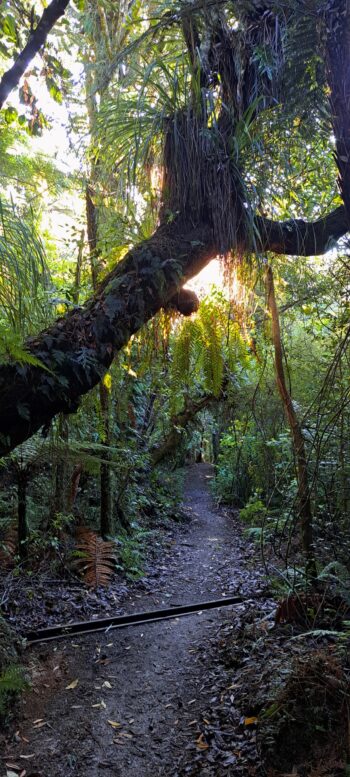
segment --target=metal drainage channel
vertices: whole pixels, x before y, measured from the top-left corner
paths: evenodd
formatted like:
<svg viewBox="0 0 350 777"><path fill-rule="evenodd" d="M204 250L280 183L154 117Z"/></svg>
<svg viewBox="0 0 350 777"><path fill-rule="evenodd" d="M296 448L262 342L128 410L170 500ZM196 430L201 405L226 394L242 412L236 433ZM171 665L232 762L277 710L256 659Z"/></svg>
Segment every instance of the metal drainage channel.
<svg viewBox="0 0 350 777"><path fill-rule="evenodd" d="M92 633L98 631L108 631L112 629L141 624L191 615L202 611L221 608L243 603L252 600L256 600L269 597L269 593L266 592L250 596L234 596L223 599L171 607L164 609L118 616L113 616L94 620L71 623L66 625L60 624L40 629L27 631L23 636L28 644L32 644Z"/></svg>

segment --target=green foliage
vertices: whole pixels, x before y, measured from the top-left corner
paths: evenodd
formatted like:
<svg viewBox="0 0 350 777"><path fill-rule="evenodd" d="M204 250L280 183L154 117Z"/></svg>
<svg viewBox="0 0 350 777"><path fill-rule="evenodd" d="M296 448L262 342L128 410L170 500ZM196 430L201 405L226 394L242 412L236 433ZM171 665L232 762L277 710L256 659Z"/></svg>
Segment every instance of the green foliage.
<svg viewBox="0 0 350 777"><path fill-rule="evenodd" d="M172 413L181 410L184 396L201 391L214 397L219 398L224 382L225 372L232 377L237 366L243 362L247 351L247 347L242 336L230 316L230 307L228 301L220 291L213 288L212 293L201 301L198 312L193 318L184 321L176 332L172 352L171 379L172 405Z"/></svg>
<svg viewBox="0 0 350 777"><path fill-rule="evenodd" d="M33 224L27 222L13 206L0 201L0 323L10 325L21 337L31 328L44 320L45 296L45 287L47 290L49 277L42 244L35 231Z"/></svg>
<svg viewBox="0 0 350 777"><path fill-rule="evenodd" d="M267 509L263 502L258 498L252 497L245 506L239 511L240 518L244 523L249 524L253 526L258 526L263 523L267 513Z"/></svg>
<svg viewBox="0 0 350 777"><path fill-rule="evenodd" d="M271 3L260 25L258 4L246 1L217 8L196 2L190 10L191 34L199 37L190 53L184 34L189 15L183 2L127 5L103 0L98 6L78 0L67 27L51 33L40 63L21 87L21 103L7 104L0 120L0 175L3 192L0 205L0 361L16 360L19 370L35 362L22 345L22 337L39 330L53 312L62 314L91 294L90 239L86 234L84 193L88 176L97 224L97 258L101 275L122 258L128 247L151 235L161 220L175 228L179 218L192 219L194 233L197 218L203 216L231 246L244 233L255 246L250 214L252 209L276 219L317 218L339 202L325 75L323 3ZM60 551L60 533L71 527L79 513L97 530L100 516L100 470L107 465L111 471L114 516L120 536L120 566L131 575L141 575L148 525L177 515L174 494L150 470L149 449L166 437L175 417L194 397L213 396L218 402L188 427L181 454L197 450L215 429L219 444L215 488L219 500L239 506L250 535L261 541L269 537L287 565L285 586L291 585L293 565L286 558L298 542L298 507L296 503L296 474L289 431L276 387L262 274L264 264L246 256L240 242L233 257L224 261L233 281L230 296L212 289L193 318L171 324L162 313L135 336L112 367L108 412L104 413L97 390L84 399L78 412L70 417L68 438L21 448L9 461L17 470L37 473L28 485L28 508L35 549L44 534L53 550ZM286 374L305 438L317 552L320 557L320 580L339 587L348 565L350 541L349 510L350 501L349 304L347 247L325 259L272 257L281 318ZM0 6L0 50L2 71L27 38L32 16L30 3ZM63 175L65 151L55 152L37 101L38 83L46 83L48 103L61 124L68 124L69 142L75 157L75 170ZM75 464L82 464L82 474L74 505L55 515L50 499L58 469L63 468L67 492ZM82 334L78 358L82 371L96 370L94 349ZM140 282L146 287L162 286L163 273L145 265ZM50 142L49 156L41 155L30 132L41 132ZM16 405L24 423L31 421L24 397ZM174 284L179 280L171 242L163 247L174 263ZM82 247L81 275L76 284L76 251ZM229 217L241 201L242 211L233 226ZM0 506L4 520L11 509L11 499ZM301 585L302 572L293 571L295 585ZM117 298L109 303L111 316L119 305ZM77 90L77 67L84 88ZM130 534L120 532L121 519ZM226 68L231 76L224 86Z"/></svg>
<svg viewBox="0 0 350 777"><path fill-rule="evenodd" d="M144 564L144 547L145 541L149 533L140 527L135 527L132 538L121 534L117 536L117 547L118 561L116 568L122 571L129 580L136 580L140 578L144 575L143 562Z"/></svg>
<svg viewBox="0 0 350 777"><path fill-rule="evenodd" d="M3 720L5 719L10 705L13 701L14 697L23 691L28 686L28 682L26 680L22 669L16 665L9 665L0 675L0 716Z"/></svg>

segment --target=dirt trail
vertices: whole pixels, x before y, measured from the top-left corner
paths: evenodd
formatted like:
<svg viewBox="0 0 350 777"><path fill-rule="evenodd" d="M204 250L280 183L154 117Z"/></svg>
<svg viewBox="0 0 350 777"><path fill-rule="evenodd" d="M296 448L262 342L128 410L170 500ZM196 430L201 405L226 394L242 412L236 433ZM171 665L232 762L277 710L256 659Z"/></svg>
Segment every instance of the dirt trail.
<svg viewBox="0 0 350 777"><path fill-rule="evenodd" d="M202 668L203 650L197 653L197 647L203 646L230 610L226 608L184 618L122 629L63 642L50 643L31 649L28 661L32 677L32 688L23 700L19 734L7 745L5 761L24 765L27 777L113 776L118 777L170 777L181 774L177 765L184 749L194 741L194 722L213 694L208 673ZM214 507L208 488L213 469L208 465L197 465L189 468L183 503L192 516L188 532L180 536L167 574L165 569L158 592L138 599L133 608L138 611L168 605L217 598L248 587L249 579L245 559L250 555L246 542L237 536L231 519ZM0 776L6 775L6 767Z"/></svg>

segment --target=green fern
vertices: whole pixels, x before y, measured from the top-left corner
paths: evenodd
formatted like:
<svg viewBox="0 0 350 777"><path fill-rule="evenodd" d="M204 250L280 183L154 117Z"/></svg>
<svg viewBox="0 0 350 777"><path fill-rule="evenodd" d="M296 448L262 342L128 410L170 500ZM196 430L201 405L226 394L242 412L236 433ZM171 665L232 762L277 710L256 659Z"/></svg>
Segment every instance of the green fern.
<svg viewBox="0 0 350 777"><path fill-rule="evenodd" d="M189 391L195 368L196 356L202 344L202 332L200 324L198 320L189 319L184 321L177 335L173 351L173 357L171 371L171 409L173 413L180 409L182 405L183 395L185 391Z"/></svg>
<svg viewBox="0 0 350 777"><path fill-rule="evenodd" d="M0 676L0 715L3 716L5 715L9 705L9 695L17 694L23 691L28 685L21 668L16 665L9 665Z"/></svg>
<svg viewBox="0 0 350 777"><path fill-rule="evenodd" d="M224 333L221 324L220 318L210 302L204 303L200 306L199 317L199 321L202 332L202 348L201 359L204 378L204 385L207 392L213 394L216 398L220 395L223 380L224 368L223 339Z"/></svg>

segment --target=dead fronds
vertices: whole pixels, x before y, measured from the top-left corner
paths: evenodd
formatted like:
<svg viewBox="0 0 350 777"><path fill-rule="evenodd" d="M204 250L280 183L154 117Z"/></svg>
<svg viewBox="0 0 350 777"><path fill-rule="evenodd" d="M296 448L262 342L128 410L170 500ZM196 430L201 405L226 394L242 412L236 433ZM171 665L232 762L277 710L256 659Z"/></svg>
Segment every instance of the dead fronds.
<svg viewBox="0 0 350 777"><path fill-rule="evenodd" d="M77 539L74 563L82 577L86 585L92 588L108 585L115 569L115 547L113 542L103 540L98 534L87 527L80 527L77 531Z"/></svg>

